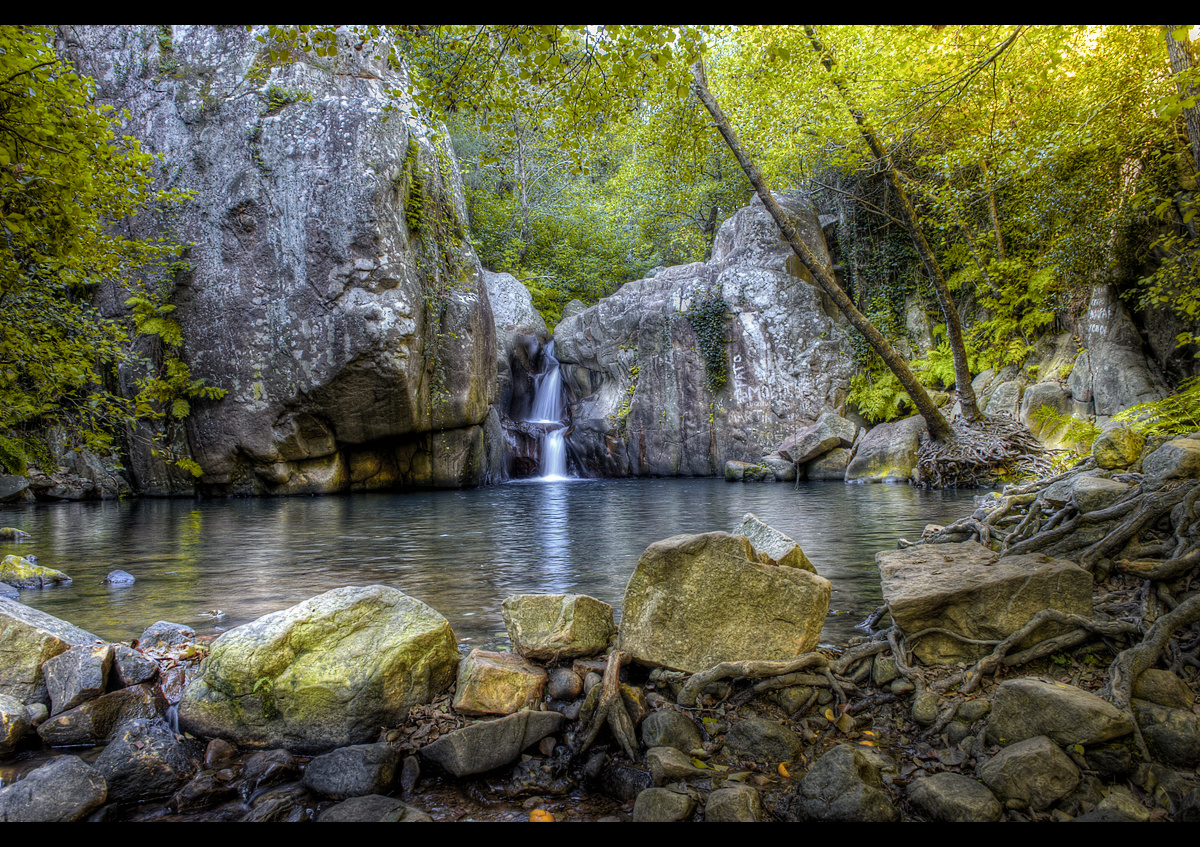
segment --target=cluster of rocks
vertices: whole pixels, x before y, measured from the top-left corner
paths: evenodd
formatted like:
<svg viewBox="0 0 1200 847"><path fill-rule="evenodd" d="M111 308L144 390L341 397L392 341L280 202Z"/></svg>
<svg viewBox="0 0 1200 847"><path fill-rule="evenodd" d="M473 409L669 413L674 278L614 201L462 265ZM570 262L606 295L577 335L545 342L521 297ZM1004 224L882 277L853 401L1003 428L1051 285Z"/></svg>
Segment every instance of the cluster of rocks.
<svg viewBox="0 0 1200 847"><path fill-rule="evenodd" d="M584 697L605 667L603 655L614 643L647 666L694 668L751 654L782 659L813 647L828 609L830 587L794 543L749 515L732 533L670 538L647 549L626 597L628 627L618 636L611 606L579 594L512 596L502 604L513 653L474 650L462 660L446 619L421 602L385 586L338 589L229 631L208 646L196 646L191 630L160 621L132 645L105 643L94 635L15 601L1 600L0 758L18 754L34 740L54 748L107 744L92 766L66 753L0 791L0 820L60 820L127 815L130 803L166 797L177 812L233 802L247 819L305 817L304 809L358 797L350 808L322 809L322 815L427 818L416 809L380 798L422 768L462 778L513 764L526 749L562 732L588 707ZM449 711L462 724L439 736L428 723L402 731L411 716L453 687ZM272 775L293 780L288 801L269 793L273 812L245 806L246 797L261 795L266 756L272 756ZM650 714L645 694L633 694L639 719ZM732 589L739 591L735 609L720 609ZM400 756L406 741L420 759ZM233 750L264 751L246 758ZM195 738L214 738L205 749ZM745 608L758 610L747 623ZM527 774L534 783L547 775Z"/></svg>
<svg viewBox="0 0 1200 847"><path fill-rule="evenodd" d="M271 820L430 820L447 814L438 787L467 781L513 815L651 820L804 820L1193 819L1200 811L1193 769L1200 763L1200 732L1192 689L1174 674L1147 671L1137 688L1136 716L1156 761L1139 762L1129 716L1066 680L1033 676L992 683L971 697L914 688L885 651L844 680L845 706L821 674L795 674L751 699L716 681L694 703L680 696L690 674L723 663L782 662L815 649L831 588L794 542L749 515L733 531L679 536L649 546L629 583L619 630L608 605L581 595L520 595L502 604L512 652L476 650L461 658L446 620L421 602L387 587L342 588L230 631L204 646L185 627L159 622L132 645L112 644L16 602L0 599L0 758L26 755L31 741L58 748L105 744L92 764L66 751L0 790L0 820L146 819ZM991 638L1022 626L1037 609L1082 602L1068 562L1007 563L979 544L922 545L879 557L895 621L907 636L937 626L958 630L970 617L992 621ZM607 741L588 748L580 740L598 707L609 650L631 655L619 696L636 731L638 761L631 761ZM951 672L974 658L959 641L915 640L914 654L930 673ZM990 583L974 592L938 588L956 572L964 585ZM578 792L603 800L581 812ZM1074 680L1086 682L1092 669L1075 669Z"/></svg>

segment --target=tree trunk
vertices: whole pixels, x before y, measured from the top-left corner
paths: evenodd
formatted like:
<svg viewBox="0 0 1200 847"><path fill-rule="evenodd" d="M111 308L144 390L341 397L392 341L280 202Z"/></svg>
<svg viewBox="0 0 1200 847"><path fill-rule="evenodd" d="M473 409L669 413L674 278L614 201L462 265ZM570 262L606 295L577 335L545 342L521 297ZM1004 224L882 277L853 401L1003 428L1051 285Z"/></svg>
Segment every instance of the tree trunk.
<svg viewBox="0 0 1200 847"><path fill-rule="evenodd" d="M890 344L879 331L858 309L828 271L801 240L770 191L765 179L755 164L742 149L734 131L708 88L702 60L693 64L694 90L711 115L718 129L791 247L817 283L834 301L853 326L858 330L896 376L926 422L930 436L939 441L949 440L951 433L950 426L924 388L917 380L907 362Z"/></svg>
<svg viewBox="0 0 1200 847"><path fill-rule="evenodd" d="M1173 74L1180 75L1191 69L1192 62L1187 43L1178 42L1173 35L1174 26L1164 26L1166 44ZM1200 106L1193 106L1182 111L1190 144L1194 174L1200 177ZM1180 94L1185 97L1190 97L1197 93L1193 86L1189 83L1181 86Z"/></svg>
<svg viewBox="0 0 1200 847"><path fill-rule="evenodd" d="M960 317L939 264L925 236L914 209L887 152L859 109L855 106L846 85L833 70L835 62L830 51L824 48L812 27L804 27L813 46L830 73L843 100L859 128L860 133L878 162L883 168L888 182L895 192L904 220L933 284L946 321L948 339L954 359L956 388L964 417L973 422L982 419L973 390Z"/></svg>

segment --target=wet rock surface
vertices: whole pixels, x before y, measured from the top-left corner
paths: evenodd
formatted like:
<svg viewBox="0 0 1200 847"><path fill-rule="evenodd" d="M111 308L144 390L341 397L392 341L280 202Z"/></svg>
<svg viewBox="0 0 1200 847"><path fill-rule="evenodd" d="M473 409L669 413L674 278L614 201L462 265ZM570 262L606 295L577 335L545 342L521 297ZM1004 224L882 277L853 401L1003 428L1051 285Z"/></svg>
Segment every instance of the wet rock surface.
<svg viewBox="0 0 1200 847"><path fill-rule="evenodd" d="M376 722L369 740L311 757L315 750L261 750L218 738L203 742L171 728L167 694L200 677L198 665L217 645L165 639L154 654L115 644L110 651L138 668L153 664L152 680L124 688L116 668L105 674L107 688L97 696L51 718L47 695L32 704L0 692L0 714L10 728L0 764L0 812L14 820L47 819L220 821L613 820L651 821L1186 820L1200 816L1200 749L1194 677L1158 669L1142 675L1132 704L1138 727L1095 692L1106 682L1105 665L1084 651L1025 661L1020 671L985 675L978 689L964 693L964 665L903 663L886 648L885 630L838 649L805 653L806 668L786 672L739 659L733 672L696 688L691 674L630 663L619 654L539 660L499 653L556 681L553 693L506 717L462 714L448 680L433 698ZM61 749L51 762L38 762L37 744L107 743L89 767ZM631 752L608 725L592 728L614 701L631 725ZM763 565L748 538L714 533L732 541L755 566L812 576L795 568ZM1135 731L1140 731L1153 758L1140 758ZM45 784L62 784L61 796L45 799ZM83 659L97 655L94 645L73 649ZM67 647L59 664L75 667ZM837 666L835 677L818 671Z"/></svg>

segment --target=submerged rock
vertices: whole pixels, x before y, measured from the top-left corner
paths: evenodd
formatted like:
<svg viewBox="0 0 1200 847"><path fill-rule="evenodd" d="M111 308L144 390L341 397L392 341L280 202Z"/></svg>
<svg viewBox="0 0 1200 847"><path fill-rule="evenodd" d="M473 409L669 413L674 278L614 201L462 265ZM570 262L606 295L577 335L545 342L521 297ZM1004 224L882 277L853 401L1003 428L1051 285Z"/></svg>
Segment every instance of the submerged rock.
<svg viewBox="0 0 1200 847"><path fill-rule="evenodd" d="M425 604L393 588L378 586L336 589L223 634L213 644L200 678L186 689L179 706L180 726L195 734L226 739L245 747L284 747L299 753L317 753L374 740L381 726L402 723L411 706L429 702L453 682L459 659L455 636L446 619Z"/></svg>
<svg viewBox="0 0 1200 847"><path fill-rule="evenodd" d="M719 532L696 535L680 535L651 544L642 555L625 591L619 648L631 653L636 661L693 673L721 662L748 659L785 660L815 648L828 610L832 587L827 580L803 569L762 564L748 538Z"/></svg>
<svg viewBox="0 0 1200 847"><path fill-rule="evenodd" d="M19 589L37 589L72 581L68 575L58 570L37 565L35 558L7 555L0 562L0 581Z"/></svg>

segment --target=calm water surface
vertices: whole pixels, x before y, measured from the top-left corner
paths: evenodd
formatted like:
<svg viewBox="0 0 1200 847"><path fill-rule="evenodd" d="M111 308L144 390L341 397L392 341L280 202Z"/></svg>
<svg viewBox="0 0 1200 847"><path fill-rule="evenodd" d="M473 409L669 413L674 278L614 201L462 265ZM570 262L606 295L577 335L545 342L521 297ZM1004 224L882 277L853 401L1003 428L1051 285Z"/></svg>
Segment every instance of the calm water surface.
<svg viewBox="0 0 1200 847"><path fill-rule="evenodd" d="M74 582L52 589L22 592L20 600L110 640L129 640L158 619L187 624L201 634L215 634L340 586L382 583L424 601L447 617L463 646L508 647L499 605L506 596L522 593L586 593L620 608L626 584L647 544L673 535L732 529L747 511L795 539L835 589L822 640L836 643L856 633L853 627L882 601L873 554L894 547L898 537L917 538L927 522L946 523L972 511L972 492L930 492L903 485L847 485L835 482L734 484L715 479L528 481L466 491L194 501L161 500L21 506L0 510L0 522L26 530L34 537L21 543L0 542L0 553L37 554L41 564L67 572ZM106 587L101 580L113 569L127 570L138 580L130 587Z"/></svg>

